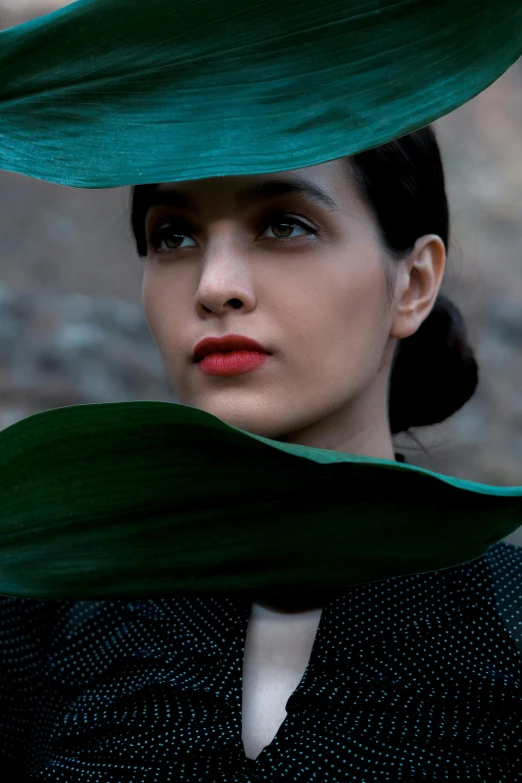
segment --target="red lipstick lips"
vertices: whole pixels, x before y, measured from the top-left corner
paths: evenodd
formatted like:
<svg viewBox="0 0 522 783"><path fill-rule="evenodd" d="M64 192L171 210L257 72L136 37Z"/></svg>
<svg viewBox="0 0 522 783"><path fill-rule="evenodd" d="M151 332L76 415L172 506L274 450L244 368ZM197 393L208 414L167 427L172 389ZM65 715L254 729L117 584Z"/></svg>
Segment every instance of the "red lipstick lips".
<svg viewBox="0 0 522 783"><path fill-rule="evenodd" d="M195 346L193 357L194 362L197 362L209 354L220 352L245 351L251 351L263 353L268 353L264 347L254 340L250 338L237 335L228 335L218 338L209 337L202 340Z"/></svg>
<svg viewBox="0 0 522 783"><path fill-rule="evenodd" d="M230 376L245 373L262 365L270 354L256 340L238 335L227 335L220 338L207 337L196 345L193 355L193 360L204 373L212 375Z"/></svg>

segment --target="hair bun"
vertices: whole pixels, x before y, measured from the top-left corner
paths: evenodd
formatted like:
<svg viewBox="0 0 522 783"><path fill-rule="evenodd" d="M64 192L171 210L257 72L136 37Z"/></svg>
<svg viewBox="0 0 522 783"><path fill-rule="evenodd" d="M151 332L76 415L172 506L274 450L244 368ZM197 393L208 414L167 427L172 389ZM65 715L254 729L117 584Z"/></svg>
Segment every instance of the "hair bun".
<svg viewBox="0 0 522 783"><path fill-rule="evenodd" d="M472 396L478 383L478 367L472 348L468 343L464 320L458 308L445 295L439 294L432 310L415 334L399 342L391 372L389 396L389 413L391 433L395 434L416 426L426 426L441 422L461 408Z"/></svg>

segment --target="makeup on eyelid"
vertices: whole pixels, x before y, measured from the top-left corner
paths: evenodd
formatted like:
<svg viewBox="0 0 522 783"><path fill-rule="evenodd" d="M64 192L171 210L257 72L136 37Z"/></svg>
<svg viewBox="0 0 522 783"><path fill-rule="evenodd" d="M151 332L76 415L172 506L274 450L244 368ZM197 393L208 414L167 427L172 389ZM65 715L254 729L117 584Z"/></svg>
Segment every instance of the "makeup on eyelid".
<svg viewBox="0 0 522 783"><path fill-rule="evenodd" d="M172 218L163 220L154 221L160 224L158 228L152 228L150 232L151 236L147 240L150 246L162 252L168 252L187 248L173 248L161 249L159 246L162 240L171 236L181 237L188 236L193 229L189 221L179 218ZM301 219L293 216L289 213L277 212L271 214L261 222L260 227L261 233L272 226L283 226L302 229L310 236L314 236L319 234L319 229L314 228ZM288 241L296 239L300 236L305 236L305 234L299 234L296 236L280 236L268 237L265 239Z"/></svg>

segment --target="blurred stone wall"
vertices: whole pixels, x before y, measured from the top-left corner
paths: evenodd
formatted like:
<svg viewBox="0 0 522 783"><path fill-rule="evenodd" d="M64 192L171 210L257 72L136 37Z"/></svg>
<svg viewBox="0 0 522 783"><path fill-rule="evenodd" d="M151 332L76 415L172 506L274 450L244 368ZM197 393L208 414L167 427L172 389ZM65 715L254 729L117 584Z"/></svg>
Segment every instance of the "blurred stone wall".
<svg viewBox="0 0 522 783"><path fill-rule="evenodd" d="M129 227L128 188L89 191L64 187L0 171L0 430L33 413L65 405L143 399L175 401L164 374L159 351L151 338L141 307L141 261L134 250ZM463 311L480 364L481 378L478 392L462 410L442 425L417 430L412 436L398 436L397 445L411 462L442 473L498 485L522 485L522 60L473 101L435 123L445 165L452 220L452 244L444 288ZM0 0L0 30L65 4L67 0ZM507 539L522 546L522 528Z"/></svg>

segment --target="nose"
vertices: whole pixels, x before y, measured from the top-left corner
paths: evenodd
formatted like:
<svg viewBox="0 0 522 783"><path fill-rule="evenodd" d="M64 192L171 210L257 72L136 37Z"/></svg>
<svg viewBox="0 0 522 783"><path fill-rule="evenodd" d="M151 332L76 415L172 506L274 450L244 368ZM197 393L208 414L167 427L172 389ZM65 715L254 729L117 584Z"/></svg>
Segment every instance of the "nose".
<svg viewBox="0 0 522 783"><path fill-rule="evenodd" d="M202 261L201 272L195 299L196 310L200 316L205 317L210 314L219 315L224 315L231 310L243 309L248 312L255 307L255 296L253 286L252 276L244 257L238 247L233 245L231 241L222 238L209 243L204 257Z"/></svg>

